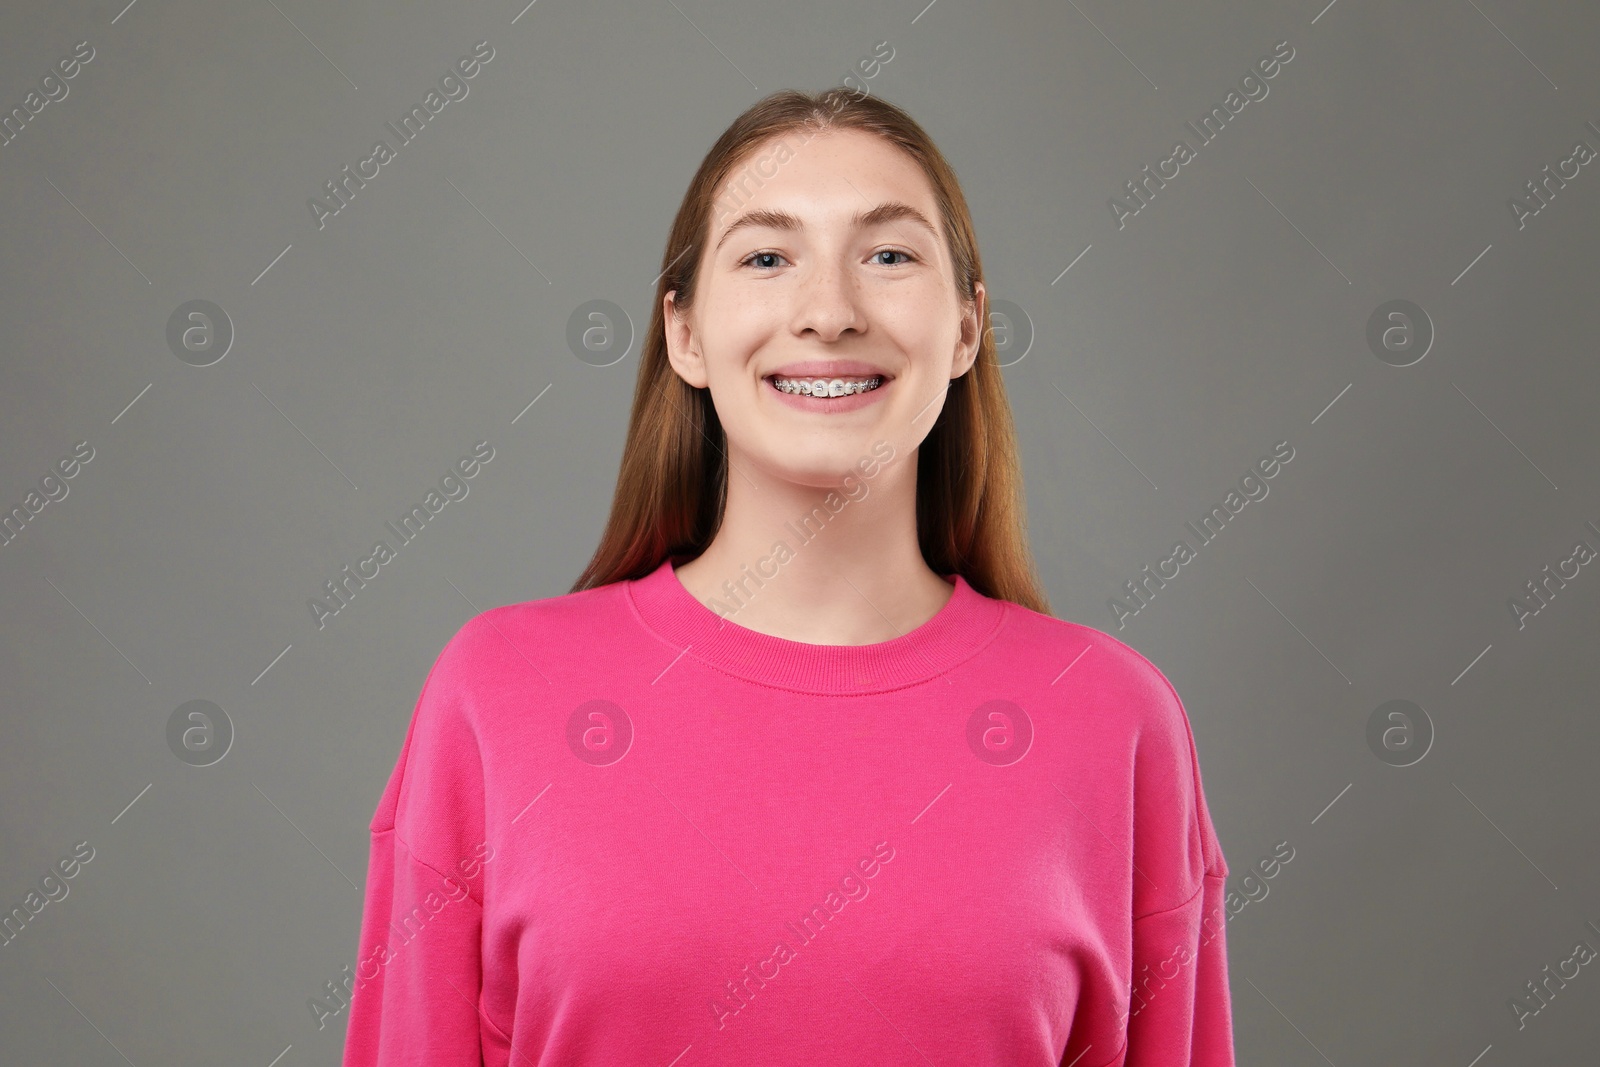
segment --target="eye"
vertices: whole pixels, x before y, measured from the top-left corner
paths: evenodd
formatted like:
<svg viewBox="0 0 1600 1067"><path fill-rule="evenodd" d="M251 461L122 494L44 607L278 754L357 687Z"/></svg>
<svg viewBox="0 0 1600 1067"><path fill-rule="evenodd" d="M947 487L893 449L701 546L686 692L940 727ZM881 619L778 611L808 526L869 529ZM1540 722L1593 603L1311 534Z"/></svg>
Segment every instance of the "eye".
<svg viewBox="0 0 1600 1067"><path fill-rule="evenodd" d="M740 265L745 266L753 265L751 261L760 258L774 258L783 259L782 254L772 251L758 251L740 261ZM761 264L756 269L769 269L776 265Z"/></svg>
<svg viewBox="0 0 1600 1067"><path fill-rule="evenodd" d="M904 256L908 260L912 260L916 258L909 253L895 249L884 249L874 253L875 257L885 255L893 255ZM878 260L878 265L889 266L897 265L899 264L884 263Z"/></svg>

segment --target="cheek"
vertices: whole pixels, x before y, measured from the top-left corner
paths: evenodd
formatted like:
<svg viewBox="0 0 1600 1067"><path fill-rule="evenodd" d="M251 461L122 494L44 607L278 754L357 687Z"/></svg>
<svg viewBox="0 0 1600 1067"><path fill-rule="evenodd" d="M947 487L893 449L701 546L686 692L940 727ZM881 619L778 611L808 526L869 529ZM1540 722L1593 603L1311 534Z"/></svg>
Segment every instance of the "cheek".
<svg viewBox="0 0 1600 1067"><path fill-rule="evenodd" d="M719 347L707 353L707 371L711 400L724 433L731 442L752 445L764 432L764 420L759 416L761 396L759 391L770 388L755 375L759 365L752 362L747 349Z"/></svg>
<svg viewBox="0 0 1600 1067"><path fill-rule="evenodd" d="M704 349L711 375L746 374L752 369L752 362L771 357L772 350L766 348L781 332L787 317L780 311L757 301L726 299L706 308L702 321Z"/></svg>
<svg viewBox="0 0 1600 1067"><path fill-rule="evenodd" d="M936 380L941 376L948 376L957 335L954 328L930 311L926 316L911 318L904 322L884 322L880 324L880 347L897 355L903 366L901 375L921 384Z"/></svg>
<svg viewBox="0 0 1600 1067"><path fill-rule="evenodd" d="M907 286L880 304L875 318L894 346L916 359L938 348L941 355L947 356L946 348L952 346L959 335L959 320L955 308L953 295L941 285L931 284L923 286Z"/></svg>

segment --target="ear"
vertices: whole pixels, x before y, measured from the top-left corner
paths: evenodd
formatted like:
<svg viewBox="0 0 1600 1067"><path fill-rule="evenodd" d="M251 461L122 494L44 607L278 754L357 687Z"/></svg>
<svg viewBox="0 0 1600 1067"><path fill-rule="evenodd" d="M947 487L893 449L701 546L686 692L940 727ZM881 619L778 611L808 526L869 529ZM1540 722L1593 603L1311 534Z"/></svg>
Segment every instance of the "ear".
<svg viewBox="0 0 1600 1067"><path fill-rule="evenodd" d="M676 289L665 294L663 301L663 317L668 358L673 368L684 381L696 388L706 388L708 381L705 370L704 360L686 314L680 316L676 307Z"/></svg>
<svg viewBox="0 0 1600 1067"><path fill-rule="evenodd" d="M950 376L952 380L968 372L976 361L983 336L989 328L986 288L981 281L975 284L975 298L970 307L964 309L961 319L961 327Z"/></svg>

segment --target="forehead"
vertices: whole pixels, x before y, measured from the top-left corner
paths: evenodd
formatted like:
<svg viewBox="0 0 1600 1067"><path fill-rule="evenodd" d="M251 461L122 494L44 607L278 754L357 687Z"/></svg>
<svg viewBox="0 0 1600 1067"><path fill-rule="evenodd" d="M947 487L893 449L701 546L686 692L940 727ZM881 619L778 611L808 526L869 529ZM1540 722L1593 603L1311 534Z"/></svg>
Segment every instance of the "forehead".
<svg viewBox="0 0 1600 1067"><path fill-rule="evenodd" d="M856 129L835 129L822 132L802 128L778 134L752 147L732 166L715 191L710 228L713 243L746 208L784 209L807 220L822 222L844 219L887 200L898 200L916 207L937 223L938 213L935 191L921 167L908 153L876 134Z"/></svg>

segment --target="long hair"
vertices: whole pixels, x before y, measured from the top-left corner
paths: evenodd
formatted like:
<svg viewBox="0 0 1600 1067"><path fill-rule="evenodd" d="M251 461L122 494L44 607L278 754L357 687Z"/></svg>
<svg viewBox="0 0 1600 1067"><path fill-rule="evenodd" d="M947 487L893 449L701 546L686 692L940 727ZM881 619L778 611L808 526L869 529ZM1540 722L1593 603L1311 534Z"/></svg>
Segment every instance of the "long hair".
<svg viewBox="0 0 1600 1067"><path fill-rule="evenodd" d="M675 307L686 312L694 298L702 244L707 238L718 189L747 154L773 138L796 132L805 140L833 128L870 131L903 150L921 166L937 197L959 294L974 301L983 271L969 210L954 171L923 129L906 112L884 100L839 87L815 94L786 89L763 98L738 117L710 149L688 187L670 231L642 349L626 439L610 515L595 553L570 591L644 577L668 559L691 560L708 548L722 521L728 474L725 438L708 389L692 387L671 368L667 353L663 305L666 294L676 289ZM1021 471L1013 422L986 308L980 308L981 337L976 361L968 372L950 381L943 409L918 450L916 512L919 546L927 566L941 575L960 574L977 592L1049 615L1049 606L1026 541Z"/></svg>

